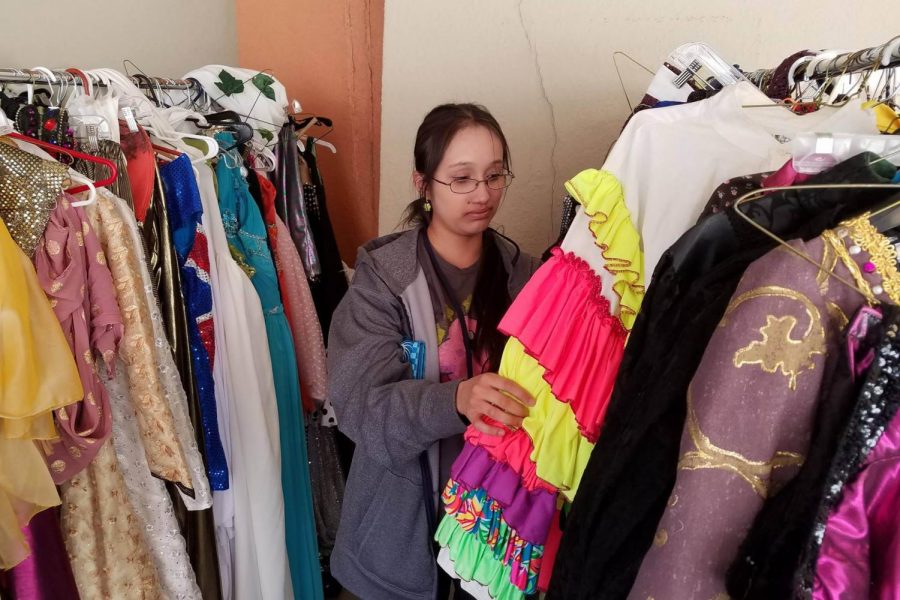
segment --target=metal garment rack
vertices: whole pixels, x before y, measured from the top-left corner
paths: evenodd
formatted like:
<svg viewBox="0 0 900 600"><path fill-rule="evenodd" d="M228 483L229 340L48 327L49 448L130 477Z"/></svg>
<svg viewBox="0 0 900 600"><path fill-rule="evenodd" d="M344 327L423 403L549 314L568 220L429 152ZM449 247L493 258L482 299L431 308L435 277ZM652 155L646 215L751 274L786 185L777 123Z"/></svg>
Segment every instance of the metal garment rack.
<svg viewBox="0 0 900 600"><path fill-rule="evenodd" d="M814 55L805 60L798 60L794 67L794 80L814 80L837 76L848 73L856 73L879 68L891 68L900 66L900 35L892 40L880 46L843 54L824 60L817 60ZM768 80L772 75L775 69L760 69L746 75L749 80L755 82ZM813 69L808 78L805 71L807 64L812 61L816 61ZM890 51L889 55L885 57L885 51Z"/></svg>
<svg viewBox="0 0 900 600"><path fill-rule="evenodd" d="M0 68L0 83L10 83L52 85L65 85L84 86L81 77L70 72L62 70L51 70L50 73L58 80L54 81L46 72L29 69ZM199 91L200 87L196 81L191 80L156 77L132 76L130 78L137 87L144 89L179 90L185 91L192 90ZM99 87L108 87L105 82L96 77L92 77L88 72L84 74L91 79L92 85Z"/></svg>

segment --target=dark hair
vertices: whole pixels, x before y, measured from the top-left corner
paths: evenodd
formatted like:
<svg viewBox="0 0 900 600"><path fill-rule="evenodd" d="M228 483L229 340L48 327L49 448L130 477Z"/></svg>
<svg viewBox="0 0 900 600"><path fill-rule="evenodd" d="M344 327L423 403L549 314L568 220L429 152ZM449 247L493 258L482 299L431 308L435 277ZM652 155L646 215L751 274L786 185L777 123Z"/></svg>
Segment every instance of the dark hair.
<svg viewBox="0 0 900 600"><path fill-rule="evenodd" d="M500 140L503 154L503 168L510 170L510 155L507 141L498 122L486 108L477 104L465 103L463 104L444 104L436 107L427 114L417 131L414 148L414 162L415 170L423 175L423 185L427 186L434 176L447 148L457 133L468 126L479 125L487 128ZM419 226L429 223L430 214L424 210L425 198L425 189L417 189L417 200L409 204L404 213L402 223L407 226Z"/></svg>
<svg viewBox="0 0 900 600"><path fill-rule="evenodd" d="M498 238L505 237L491 229L484 232L482 261L477 277L470 311L477 324L472 346L476 359L483 354L488 355L485 370L495 370L499 367L501 358L507 339L498 329L499 323L511 303L508 287L508 275L500 251ZM503 154L503 168L510 170L510 155L507 141L496 119L482 106L475 104L445 104L432 109L424 119L417 132L414 149L415 170L423 175L423 185L427 186L434 175L449 145L456 134L465 127L479 125L488 128L501 142ZM418 189L419 197L408 206L404 214L403 223L408 226L426 226L430 220L430 213L424 210L425 189ZM516 261L519 254L516 246Z"/></svg>

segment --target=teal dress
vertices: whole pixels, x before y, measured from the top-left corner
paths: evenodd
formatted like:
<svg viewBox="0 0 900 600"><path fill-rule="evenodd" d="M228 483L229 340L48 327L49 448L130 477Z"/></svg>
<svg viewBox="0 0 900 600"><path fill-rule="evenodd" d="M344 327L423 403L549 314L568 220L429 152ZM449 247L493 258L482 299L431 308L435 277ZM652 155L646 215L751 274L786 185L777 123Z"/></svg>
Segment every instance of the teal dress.
<svg viewBox="0 0 900 600"><path fill-rule="evenodd" d="M250 192L246 181L241 172L241 158L233 152L219 158L216 168L220 208L229 245L243 256L252 282L260 298L264 314L278 408L281 449L281 469L285 511L286 540L294 597L299 600L320 600L323 596L308 460L298 374L292 335L282 304L276 271L269 247L263 217ZM233 145L232 133L219 133L215 137L223 148Z"/></svg>

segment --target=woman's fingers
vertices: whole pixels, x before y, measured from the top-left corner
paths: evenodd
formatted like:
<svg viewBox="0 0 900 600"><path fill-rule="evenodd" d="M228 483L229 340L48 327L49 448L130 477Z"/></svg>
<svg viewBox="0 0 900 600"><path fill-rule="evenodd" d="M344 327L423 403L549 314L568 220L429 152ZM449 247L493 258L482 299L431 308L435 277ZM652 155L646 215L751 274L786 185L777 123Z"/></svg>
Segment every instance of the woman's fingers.
<svg viewBox="0 0 900 600"><path fill-rule="evenodd" d="M483 413L498 422L512 428L518 429L522 423L522 417L516 416L508 413L487 401L484 401Z"/></svg>
<svg viewBox="0 0 900 600"><path fill-rule="evenodd" d="M527 391L517 383L494 373L490 373L485 382L494 388L510 395L524 405L529 406L535 406L535 401L528 391Z"/></svg>
<svg viewBox="0 0 900 600"><path fill-rule="evenodd" d="M472 425L478 430L485 434L498 437L504 435L505 431L501 428L495 427L489 425L482 419L479 418L472 421Z"/></svg>
<svg viewBox="0 0 900 600"><path fill-rule="evenodd" d="M529 415L528 408L519 402L511 398L500 391L493 389L485 390L484 399L491 404L503 411L517 417L523 418Z"/></svg>

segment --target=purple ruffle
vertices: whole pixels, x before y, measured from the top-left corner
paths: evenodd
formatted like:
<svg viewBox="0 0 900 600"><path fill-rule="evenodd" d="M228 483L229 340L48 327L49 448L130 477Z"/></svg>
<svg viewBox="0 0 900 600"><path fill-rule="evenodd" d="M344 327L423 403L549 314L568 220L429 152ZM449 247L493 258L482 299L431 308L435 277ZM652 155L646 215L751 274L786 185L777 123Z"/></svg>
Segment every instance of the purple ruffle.
<svg viewBox="0 0 900 600"><path fill-rule="evenodd" d="M492 459L487 451L470 443L466 443L461 453L454 463L451 472L451 477L469 490L482 488L503 507L504 520L524 539L534 544L544 545L556 510L556 494L543 490L530 491L522 486L520 477L509 466Z"/></svg>

